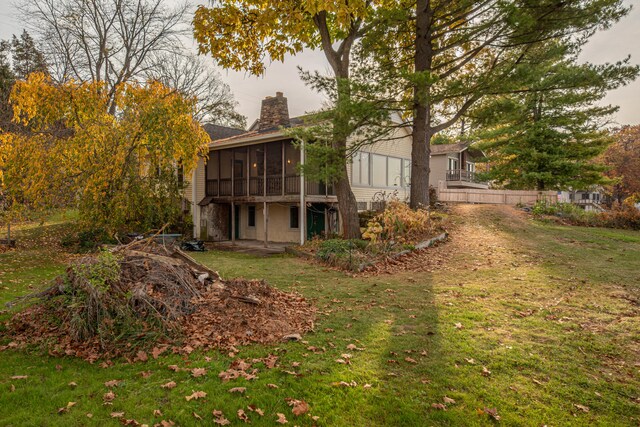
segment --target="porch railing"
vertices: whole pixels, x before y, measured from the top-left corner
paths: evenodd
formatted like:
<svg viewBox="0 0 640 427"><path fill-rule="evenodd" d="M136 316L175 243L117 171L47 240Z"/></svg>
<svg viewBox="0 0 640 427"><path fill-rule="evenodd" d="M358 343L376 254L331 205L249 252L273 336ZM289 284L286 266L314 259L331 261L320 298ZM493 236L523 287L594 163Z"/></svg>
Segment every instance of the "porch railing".
<svg viewBox="0 0 640 427"><path fill-rule="evenodd" d="M459 170L448 170L446 174L446 181L454 181L475 182L480 182L476 178L475 172L467 171L468 170L463 170L457 169Z"/></svg>
<svg viewBox="0 0 640 427"><path fill-rule="evenodd" d="M264 196L265 190L264 181L264 177L252 177L248 179L248 189L247 187L247 178L223 179L211 179L206 181L206 195L216 197L241 196ZM290 195L299 194L300 190L300 176L296 175L287 175L283 178L280 174L279 176L267 176L266 181L266 196ZM322 183L306 181L306 195L332 196L336 194L333 186Z"/></svg>

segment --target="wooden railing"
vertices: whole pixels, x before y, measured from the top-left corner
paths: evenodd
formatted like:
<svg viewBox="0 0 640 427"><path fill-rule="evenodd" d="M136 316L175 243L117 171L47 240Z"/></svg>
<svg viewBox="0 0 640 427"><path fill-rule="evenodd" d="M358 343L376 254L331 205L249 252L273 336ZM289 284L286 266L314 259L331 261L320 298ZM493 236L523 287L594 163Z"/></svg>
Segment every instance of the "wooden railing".
<svg viewBox="0 0 640 427"><path fill-rule="evenodd" d="M211 179L206 181L206 195L216 197L239 196L263 196L265 192L264 177L251 177L248 181L248 189L247 187L247 178L223 179ZM290 195L299 194L300 190L300 176L296 175L286 175L283 180L283 176L268 176L266 179L266 196ZM306 182L306 195L334 196L335 192L333 186L322 183L314 182Z"/></svg>
<svg viewBox="0 0 640 427"><path fill-rule="evenodd" d="M475 172L464 170L459 169L457 170L448 170L446 173L446 181L455 181L476 182L480 182L476 178Z"/></svg>

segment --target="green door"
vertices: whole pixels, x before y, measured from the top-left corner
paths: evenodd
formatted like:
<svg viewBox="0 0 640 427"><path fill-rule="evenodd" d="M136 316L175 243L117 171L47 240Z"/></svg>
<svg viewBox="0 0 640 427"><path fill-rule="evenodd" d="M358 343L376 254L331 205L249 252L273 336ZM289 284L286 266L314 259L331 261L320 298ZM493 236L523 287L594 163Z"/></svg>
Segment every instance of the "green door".
<svg viewBox="0 0 640 427"><path fill-rule="evenodd" d="M307 210L307 238L310 239L317 235L323 235L325 232L325 210L326 206L323 204L312 204Z"/></svg>

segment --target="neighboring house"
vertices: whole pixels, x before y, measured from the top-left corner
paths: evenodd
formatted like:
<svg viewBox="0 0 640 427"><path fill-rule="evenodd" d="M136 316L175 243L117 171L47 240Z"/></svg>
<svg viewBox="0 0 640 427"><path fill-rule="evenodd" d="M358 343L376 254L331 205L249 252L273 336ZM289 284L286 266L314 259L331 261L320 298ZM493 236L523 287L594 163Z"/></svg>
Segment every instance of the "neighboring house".
<svg viewBox="0 0 640 427"><path fill-rule="evenodd" d="M185 194L193 207L194 234L197 238L214 241L244 239L272 242L301 242L316 235L340 234L337 198L331 185L311 181L299 175L298 166L304 159L304 153L295 147L284 129L304 124L300 118L289 118L286 98L279 91L275 97L268 97L262 101L260 118L246 132L217 126L204 126L212 138L208 161L200 160ZM389 141L381 141L366 147L354 154L353 162L348 165L348 172L359 210L377 208L376 203L392 194L402 200L408 200L410 168L411 137L409 129L398 129Z"/></svg>
<svg viewBox="0 0 640 427"><path fill-rule="evenodd" d="M581 208L587 211L602 211L603 209L602 205L603 197L599 188L595 188L588 190L582 190L558 191L558 202L570 203L578 205Z"/></svg>
<svg viewBox="0 0 640 427"><path fill-rule="evenodd" d="M488 183L479 181L476 177L476 160L484 157L483 153L476 148L471 147L469 143L458 143L456 144L449 144L431 145L431 151L430 166L431 170L430 175L430 181L434 187L443 188L465 188L488 189Z"/></svg>

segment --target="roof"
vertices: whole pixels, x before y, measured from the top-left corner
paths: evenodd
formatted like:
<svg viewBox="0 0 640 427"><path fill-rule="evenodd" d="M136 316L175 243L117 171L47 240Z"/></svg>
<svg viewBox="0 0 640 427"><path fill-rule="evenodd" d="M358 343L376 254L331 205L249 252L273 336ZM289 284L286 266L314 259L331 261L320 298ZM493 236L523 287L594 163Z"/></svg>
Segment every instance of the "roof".
<svg viewBox="0 0 640 427"><path fill-rule="evenodd" d="M475 147L472 147L470 143L457 143L455 144L441 144L431 145L431 155L439 155L457 153L467 150L469 155L475 158L483 157L484 153L479 149Z"/></svg>
<svg viewBox="0 0 640 427"><path fill-rule="evenodd" d="M467 143L458 143L454 144L443 144L431 145L431 155L445 154L454 153L458 153L465 150L470 145Z"/></svg>
<svg viewBox="0 0 640 427"><path fill-rule="evenodd" d="M249 142L253 143L264 140L275 140L281 138L290 138L285 133L282 128L273 129L259 130L259 121L255 121L249 129L249 131L242 131L234 133L226 137L210 138L213 140L209 147L224 145L222 146L240 144ZM304 124L304 116L290 118L290 127L297 127ZM237 131L237 129L232 130Z"/></svg>
<svg viewBox="0 0 640 427"><path fill-rule="evenodd" d="M213 140L223 139L242 134L247 132L243 129L238 129L209 123L203 125L203 129L207 132L213 142Z"/></svg>

